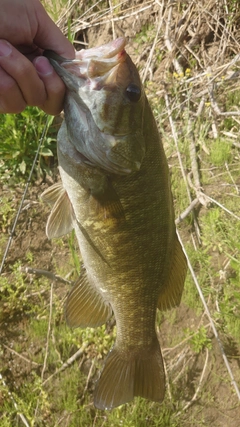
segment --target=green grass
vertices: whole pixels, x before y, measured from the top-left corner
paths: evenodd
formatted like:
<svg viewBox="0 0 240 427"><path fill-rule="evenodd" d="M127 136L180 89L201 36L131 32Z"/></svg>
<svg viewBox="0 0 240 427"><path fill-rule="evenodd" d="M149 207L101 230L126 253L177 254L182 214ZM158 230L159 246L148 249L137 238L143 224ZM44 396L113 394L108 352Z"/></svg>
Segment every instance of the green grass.
<svg viewBox="0 0 240 427"><path fill-rule="evenodd" d="M232 160L232 152L230 144L223 139L221 137L220 139L216 139L211 145L211 149L210 158L211 161L214 166L223 166L225 162L231 162Z"/></svg>
<svg viewBox="0 0 240 427"><path fill-rule="evenodd" d="M34 158L36 154L41 136L47 120L47 116L37 108L33 107L27 107L22 113L14 115L4 114L0 114L0 169L1 181L13 184L22 180L28 175L31 169ZM43 173L50 172L48 165L49 157L56 156L56 134L52 135L52 131L49 127L53 119L52 117L49 121L48 131L49 130L48 136L44 140L40 152L40 156L34 173L35 177L41 177Z"/></svg>

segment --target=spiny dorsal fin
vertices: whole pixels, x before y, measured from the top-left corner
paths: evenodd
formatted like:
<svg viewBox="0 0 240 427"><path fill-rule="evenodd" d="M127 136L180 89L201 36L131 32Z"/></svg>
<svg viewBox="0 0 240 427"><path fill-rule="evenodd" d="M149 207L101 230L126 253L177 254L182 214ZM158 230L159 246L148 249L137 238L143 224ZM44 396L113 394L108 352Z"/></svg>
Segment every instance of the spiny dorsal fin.
<svg viewBox="0 0 240 427"><path fill-rule="evenodd" d="M132 400L136 396L140 396L153 401L160 402L163 400L165 392L165 379L163 363L159 344L156 338L153 346L149 349L142 349L139 353L134 355L130 352L125 354L115 346L108 355L102 372L99 380L95 388L94 399L94 405L100 410L111 409Z"/></svg>
<svg viewBox="0 0 240 427"><path fill-rule="evenodd" d="M69 199L66 191L61 192L53 207L49 217L47 221L46 228L46 232L48 239L57 238L69 233L73 229L74 221L74 214L73 210L72 205Z"/></svg>
<svg viewBox="0 0 240 427"><path fill-rule="evenodd" d="M184 286L184 283L187 271L187 261L182 249L181 245L176 234L174 246L174 251L172 259L172 262L169 266L169 273L168 278L159 297L158 304L158 309L162 311L166 310L179 305L180 303L183 290Z"/></svg>
<svg viewBox="0 0 240 427"><path fill-rule="evenodd" d="M105 323L110 318L112 311L110 304L107 303L102 295L95 286L90 283L87 276L86 270L82 269L81 274L79 278L76 282L67 299L65 309L66 321L70 327L96 327L101 325Z"/></svg>

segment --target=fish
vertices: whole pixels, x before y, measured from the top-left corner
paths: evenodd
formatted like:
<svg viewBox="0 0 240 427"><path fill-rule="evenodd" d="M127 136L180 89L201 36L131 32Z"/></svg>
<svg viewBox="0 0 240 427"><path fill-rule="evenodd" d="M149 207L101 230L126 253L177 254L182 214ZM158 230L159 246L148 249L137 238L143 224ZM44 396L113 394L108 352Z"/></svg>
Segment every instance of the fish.
<svg viewBox="0 0 240 427"><path fill-rule="evenodd" d="M131 401L136 395L161 404L165 393L165 374L161 350L156 330L156 310L167 310L180 304L187 268L187 262L176 232L173 203L168 165L160 134L136 67L125 49L126 39L121 37L104 45L77 52L75 60L68 60L50 51L45 52L55 70L66 85L66 95L64 103L64 120L57 137L58 160L61 180L43 192L42 198L51 205L51 212L46 224L46 233L49 239L60 237L74 229L78 241L83 264L78 278L69 293L65 307L66 323L72 328L98 327L104 324L114 315L116 323L116 340L105 361L94 391L94 406L102 410L109 410Z"/></svg>

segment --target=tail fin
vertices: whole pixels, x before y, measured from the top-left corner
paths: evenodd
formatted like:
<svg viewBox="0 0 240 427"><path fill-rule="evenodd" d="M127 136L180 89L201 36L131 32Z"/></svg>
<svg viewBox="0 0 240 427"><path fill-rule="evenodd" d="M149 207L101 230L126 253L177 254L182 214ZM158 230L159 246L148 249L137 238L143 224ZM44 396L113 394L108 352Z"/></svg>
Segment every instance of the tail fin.
<svg viewBox="0 0 240 427"><path fill-rule="evenodd" d="M139 353L133 358L131 354L122 353L120 349L114 347L107 357L104 368L95 389L94 402L95 406L99 409L111 409L132 400L136 396L140 396L153 401L160 402L163 400L165 392L165 377L163 363L159 344L157 341L153 351Z"/></svg>

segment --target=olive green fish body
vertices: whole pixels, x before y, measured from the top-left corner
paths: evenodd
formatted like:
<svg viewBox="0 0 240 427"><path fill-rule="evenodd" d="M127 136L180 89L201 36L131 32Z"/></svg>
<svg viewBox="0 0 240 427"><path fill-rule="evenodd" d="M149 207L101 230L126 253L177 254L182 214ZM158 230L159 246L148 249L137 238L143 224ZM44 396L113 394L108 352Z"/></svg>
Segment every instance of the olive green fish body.
<svg viewBox="0 0 240 427"><path fill-rule="evenodd" d="M66 304L66 316L68 324L73 327L98 326L106 322L113 312L115 316L117 333L116 342L106 359L105 366L95 389L95 405L101 409L109 409L132 400L134 396L140 396L159 402L163 400L165 387L163 362L155 328L157 308L166 309L179 304L181 297L186 271L186 261L176 234L168 167L157 127L134 65L126 57L124 64L118 65L118 71L126 74L126 62L129 81L135 84L129 88L137 92L140 86L141 96L133 100L134 106L129 106L127 101L125 125L129 141L127 145L123 124L116 137L116 123L112 124L115 130L112 148L116 148L116 152L108 154L101 165L101 161L94 163L94 154L86 155L93 149L82 145L82 141L73 143L74 132L69 132L69 119L63 124L58 137L58 155L62 186L58 184L45 193L45 199L54 204L47 226L48 237L54 237L64 234L74 228L77 236L84 265L80 277L71 291ZM96 140L96 145L100 144L100 158L104 157L100 133L100 138ZM133 114L132 119L132 126L129 125L129 114ZM108 110L113 105L108 97ZM136 150L137 140L139 135L139 146ZM111 120L117 122L114 114ZM141 104L137 107L139 99Z"/></svg>

